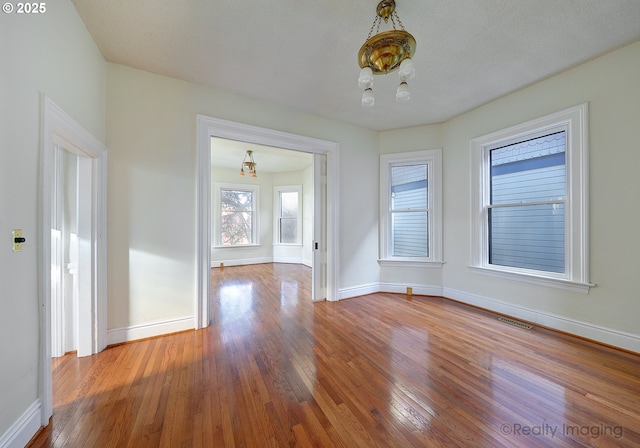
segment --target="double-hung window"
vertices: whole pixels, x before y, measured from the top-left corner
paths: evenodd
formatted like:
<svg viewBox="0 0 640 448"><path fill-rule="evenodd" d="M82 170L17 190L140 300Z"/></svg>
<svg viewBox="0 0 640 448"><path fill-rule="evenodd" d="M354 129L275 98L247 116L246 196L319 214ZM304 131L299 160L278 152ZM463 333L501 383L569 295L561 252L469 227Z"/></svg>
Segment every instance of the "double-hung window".
<svg viewBox="0 0 640 448"><path fill-rule="evenodd" d="M257 245L257 216L259 189L257 185L240 185L216 183L216 190L214 212L214 245L221 247L227 247Z"/></svg>
<svg viewBox="0 0 640 448"><path fill-rule="evenodd" d="M274 188L275 194L274 200L275 208L275 220L274 224L275 242L280 245L302 245L302 186L297 186L278 186Z"/></svg>
<svg viewBox="0 0 640 448"><path fill-rule="evenodd" d="M380 264L398 264L422 265L434 264L441 267L441 150L432 150L382 155L380 166Z"/></svg>
<svg viewBox="0 0 640 448"><path fill-rule="evenodd" d="M587 106L583 105L471 141L473 195L472 200L472 267L488 272L537 283L588 291L587 208L587 132L586 128Z"/></svg>

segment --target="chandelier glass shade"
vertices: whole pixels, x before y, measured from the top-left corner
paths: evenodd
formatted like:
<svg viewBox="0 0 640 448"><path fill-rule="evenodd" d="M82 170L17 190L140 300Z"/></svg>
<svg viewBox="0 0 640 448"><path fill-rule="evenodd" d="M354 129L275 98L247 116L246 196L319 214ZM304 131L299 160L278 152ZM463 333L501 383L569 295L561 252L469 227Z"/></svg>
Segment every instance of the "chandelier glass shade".
<svg viewBox="0 0 640 448"><path fill-rule="evenodd" d="M362 100L362 106L373 106L375 102L372 88L375 75L385 75L398 69L400 83L396 95L397 101L404 102L410 98L407 82L415 76L415 70L412 60L416 47L416 42L414 37L406 31L395 9L395 0L383 0L377 5L376 15L367 39L358 52L358 62L361 69L358 83L360 88L364 89ZM381 32L379 30L383 20L385 24L391 21L393 29Z"/></svg>
<svg viewBox="0 0 640 448"><path fill-rule="evenodd" d="M253 157L253 151L247 150L244 157L241 165L240 176L245 176L245 167L247 170L249 175L253 178L257 178L256 164Z"/></svg>

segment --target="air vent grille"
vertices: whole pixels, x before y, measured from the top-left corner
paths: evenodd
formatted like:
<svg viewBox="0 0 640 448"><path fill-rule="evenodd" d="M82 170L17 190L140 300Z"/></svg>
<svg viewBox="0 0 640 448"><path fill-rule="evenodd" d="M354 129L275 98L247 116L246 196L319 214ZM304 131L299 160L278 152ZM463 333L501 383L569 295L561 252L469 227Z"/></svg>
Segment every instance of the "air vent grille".
<svg viewBox="0 0 640 448"><path fill-rule="evenodd" d="M499 317L498 320L511 325L519 327L524 329L528 329L528 330L533 328L531 325L511 319L504 317Z"/></svg>

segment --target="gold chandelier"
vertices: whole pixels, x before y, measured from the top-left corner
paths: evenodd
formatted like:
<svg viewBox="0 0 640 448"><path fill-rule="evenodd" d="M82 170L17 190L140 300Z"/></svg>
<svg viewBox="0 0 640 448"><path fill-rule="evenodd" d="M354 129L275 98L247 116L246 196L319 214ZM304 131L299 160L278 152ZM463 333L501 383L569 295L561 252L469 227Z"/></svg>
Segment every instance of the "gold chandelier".
<svg viewBox="0 0 640 448"><path fill-rule="evenodd" d="M366 41L359 50L358 61L361 69L359 79L359 86L364 89L362 97L362 106L372 107L375 102L372 88L373 84L373 75L389 74L399 68L399 84L396 94L396 101L405 102L410 98L407 82L415 76L415 70L412 60L416 47L416 42L413 36L406 31L395 9L395 0L381 0L377 7L377 13ZM381 32L379 31L382 20L387 24L391 20L393 29ZM400 28L396 30L396 22ZM372 36L375 28L376 34Z"/></svg>
<svg viewBox="0 0 640 448"><path fill-rule="evenodd" d="M246 166L248 172L252 178L257 178L256 164L253 157L253 151L247 150L242 162L241 166L240 175L245 177L245 172L244 170Z"/></svg>

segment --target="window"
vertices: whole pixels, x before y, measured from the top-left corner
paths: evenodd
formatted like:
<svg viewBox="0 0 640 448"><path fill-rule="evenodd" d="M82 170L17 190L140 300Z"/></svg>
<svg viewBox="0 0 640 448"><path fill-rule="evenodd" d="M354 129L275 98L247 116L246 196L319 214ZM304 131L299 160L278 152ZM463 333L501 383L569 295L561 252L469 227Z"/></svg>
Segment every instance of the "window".
<svg viewBox="0 0 640 448"><path fill-rule="evenodd" d="M216 183L216 204L214 208L214 222L218 226L214 230L214 245L223 247L257 245L257 216L259 187L254 185L237 185Z"/></svg>
<svg viewBox="0 0 640 448"><path fill-rule="evenodd" d="M380 167L381 192L380 197L380 242L380 264L401 264L442 266L441 246L441 150L431 150L405 153L382 155Z"/></svg>
<svg viewBox="0 0 640 448"><path fill-rule="evenodd" d="M593 285L588 283L587 188L587 104L472 140L471 144L474 194L472 200L472 267L482 272L505 275L510 278L583 291Z"/></svg>
<svg viewBox="0 0 640 448"><path fill-rule="evenodd" d="M302 207L302 186L280 186L274 188L275 194L274 202L275 206L275 221L274 225L275 235L274 240L276 244L287 245L302 245L302 221L301 217Z"/></svg>

